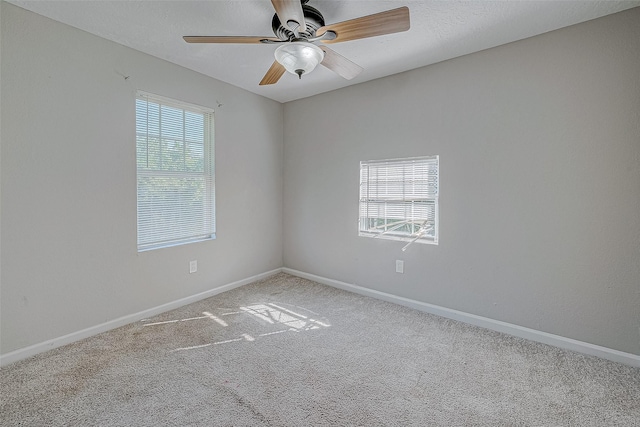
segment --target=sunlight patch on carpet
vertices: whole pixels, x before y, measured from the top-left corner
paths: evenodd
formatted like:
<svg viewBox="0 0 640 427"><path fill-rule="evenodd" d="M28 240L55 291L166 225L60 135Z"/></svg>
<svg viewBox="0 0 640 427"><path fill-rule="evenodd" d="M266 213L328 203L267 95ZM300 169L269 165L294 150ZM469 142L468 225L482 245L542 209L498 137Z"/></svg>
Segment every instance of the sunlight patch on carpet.
<svg viewBox="0 0 640 427"><path fill-rule="evenodd" d="M286 308L284 304L266 303L258 303L241 306L237 309L219 308L219 313L214 314L210 311L203 311L201 316L150 323L146 323L142 326L168 326L179 322L192 321L212 321L225 328L237 326L242 323L239 317L234 321L235 316L246 316L256 321L262 327L269 329L280 326L286 327L286 329L271 330L261 333L253 330L251 334L246 332L240 334L233 338L224 339L203 344L176 348L171 352L201 349L216 345L243 342L253 342L258 339L288 332L302 332L331 327L325 319L317 321L318 314L297 306Z"/></svg>

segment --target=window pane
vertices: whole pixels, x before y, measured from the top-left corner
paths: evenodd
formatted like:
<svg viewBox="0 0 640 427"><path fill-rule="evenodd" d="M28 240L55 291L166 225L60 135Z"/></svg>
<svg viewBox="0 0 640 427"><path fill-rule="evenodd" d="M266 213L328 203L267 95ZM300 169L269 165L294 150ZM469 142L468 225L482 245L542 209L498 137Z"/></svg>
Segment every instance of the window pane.
<svg viewBox="0 0 640 427"><path fill-rule="evenodd" d="M160 137L160 108L159 104L149 102L147 105L147 116L148 120L147 123L148 129L147 131L150 136Z"/></svg>
<svg viewBox="0 0 640 427"><path fill-rule="evenodd" d="M137 166L140 170L140 168L147 168L147 140L146 136L136 135L136 154Z"/></svg>
<svg viewBox="0 0 640 427"><path fill-rule="evenodd" d="M183 111L179 109L170 107L162 104L161 109L161 136L164 138L169 138L184 139L184 132Z"/></svg>
<svg viewBox="0 0 640 427"><path fill-rule="evenodd" d="M199 143L186 143L185 158L185 167L187 171L200 172L204 171L204 145Z"/></svg>
<svg viewBox="0 0 640 427"><path fill-rule="evenodd" d="M203 236L208 234L210 225L207 213L208 207L206 203L207 184L204 177L194 177L190 178L178 177L166 177L140 176L138 180L138 202L139 244L144 244L180 238Z"/></svg>
<svg viewBox="0 0 640 427"><path fill-rule="evenodd" d="M162 168L160 139L156 137L149 136L147 139L148 161L148 168L152 170L159 170Z"/></svg>
<svg viewBox="0 0 640 427"><path fill-rule="evenodd" d="M161 150L162 170L169 171L184 171L184 144L182 140L168 139L162 139Z"/></svg>
<svg viewBox="0 0 640 427"><path fill-rule="evenodd" d="M203 143L204 141L204 118L202 114L197 114L192 112L186 111L185 114L185 139L192 142Z"/></svg>

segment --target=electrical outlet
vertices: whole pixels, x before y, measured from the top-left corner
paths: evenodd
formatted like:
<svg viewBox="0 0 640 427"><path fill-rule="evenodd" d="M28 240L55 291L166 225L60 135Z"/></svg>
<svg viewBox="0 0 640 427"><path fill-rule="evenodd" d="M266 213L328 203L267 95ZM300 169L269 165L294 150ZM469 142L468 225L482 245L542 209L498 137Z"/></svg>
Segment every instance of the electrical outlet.
<svg viewBox="0 0 640 427"><path fill-rule="evenodd" d="M194 260L189 262L189 274L197 272L197 260Z"/></svg>
<svg viewBox="0 0 640 427"><path fill-rule="evenodd" d="M402 260L396 260L396 272L399 273L404 273L404 261Z"/></svg>

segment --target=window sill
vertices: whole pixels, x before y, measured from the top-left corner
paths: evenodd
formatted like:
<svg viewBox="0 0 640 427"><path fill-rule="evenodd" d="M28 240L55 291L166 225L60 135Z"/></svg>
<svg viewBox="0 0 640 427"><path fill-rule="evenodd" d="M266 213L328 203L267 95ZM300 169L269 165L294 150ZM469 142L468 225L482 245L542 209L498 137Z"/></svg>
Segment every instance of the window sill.
<svg viewBox="0 0 640 427"><path fill-rule="evenodd" d="M407 242L412 242L415 237L405 236L389 235L385 235L377 234L373 233L359 232L359 237L366 237L383 240L389 240ZM413 242L415 243L435 245L438 245L438 238L421 238Z"/></svg>
<svg viewBox="0 0 640 427"><path fill-rule="evenodd" d="M138 248L138 253L148 252L154 250L173 247L177 246L181 246L193 243L197 243L199 242L215 240L216 238L215 234L209 237L190 240L186 241L176 242L165 244L156 245L142 248Z"/></svg>

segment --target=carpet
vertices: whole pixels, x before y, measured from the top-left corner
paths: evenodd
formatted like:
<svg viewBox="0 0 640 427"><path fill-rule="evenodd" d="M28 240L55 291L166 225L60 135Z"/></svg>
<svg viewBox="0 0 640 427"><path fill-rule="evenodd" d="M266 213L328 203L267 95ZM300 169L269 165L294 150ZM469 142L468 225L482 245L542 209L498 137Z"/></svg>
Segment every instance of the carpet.
<svg viewBox="0 0 640 427"><path fill-rule="evenodd" d="M491 426L640 426L640 369L491 331L337 289L285 274L278 275L0 368L0 425L8 426Z"/></svg>

